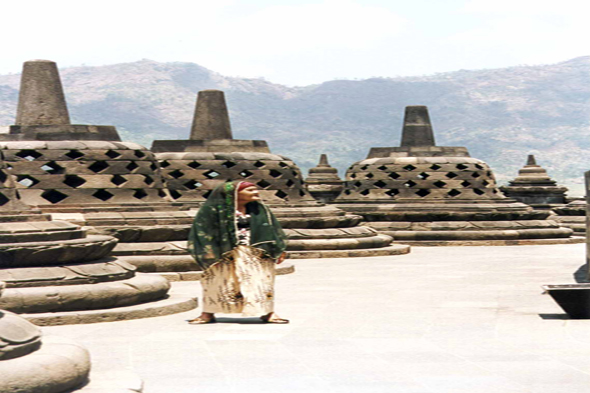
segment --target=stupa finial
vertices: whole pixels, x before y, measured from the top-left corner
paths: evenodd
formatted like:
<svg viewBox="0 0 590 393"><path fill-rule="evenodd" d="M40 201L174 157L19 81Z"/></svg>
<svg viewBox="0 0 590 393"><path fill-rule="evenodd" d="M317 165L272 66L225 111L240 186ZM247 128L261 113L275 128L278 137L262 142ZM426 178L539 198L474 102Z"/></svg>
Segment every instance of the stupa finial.
<svg viewBox="0 0 590 393"><path fill-rule="evenodd" d="M44 125L69 125L70 121L68 111L62 86L56 63L48 60L32 60L24 63L22 72L20 89L16 120L15 125L25 126Z"/></svg>
<svg viewBox="0 0 590 393"><path fill-rule="evenodd" d="M531 166L533 165L537 165L536 160L534 155L530 154L527 158L527 164L525 164Z"/></svg>
<svg viewBox="0 0 590 393"><path fill-rule="evenodd" d="M323 167L330 166L328 162L328 159L326 154L321 154L319 162L318 167Z"/></svg>
<svg viewBox="0 0 590 393"><path fill-rule="evenodd" d="M405 109L404 123L403 125L401 145L403 147L428 146L435 146L434 136L428 112L428 108L425 106L407 106Z"/></svg>
<svg viewBox="0 0 590 393"><path fill-rule="evenodd" d="M223 91L217 90L204 90L198 92L196 107L192 125L190 139L195 140L230 139L233 139L228 112Z"/></svg>

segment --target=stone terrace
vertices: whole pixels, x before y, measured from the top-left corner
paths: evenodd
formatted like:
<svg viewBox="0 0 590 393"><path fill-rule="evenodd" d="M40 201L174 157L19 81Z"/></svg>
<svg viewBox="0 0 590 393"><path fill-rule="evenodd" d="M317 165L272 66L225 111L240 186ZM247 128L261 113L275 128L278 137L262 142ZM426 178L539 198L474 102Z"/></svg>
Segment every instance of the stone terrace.
<svg viewBox="0 0 590 393"><path fill-rule="evenodd" d="M548 295L542 295L541 284L574 283L573 275L584 262L584 244L535 246L415 248L412 253L405 256L338 259L296 260L297 274L278 277L278 312L292 321L290 325L262 325L253 319L221 318L218 324L192 327L184 321L197 315L197 311L145 320L42 328L46 335L70 336L91 351L95 373L130 368L145 380L145 393L244 392L277 392L466 393L580 393L589 391L590 320L568 320ZM173 283L175 289L193 295L201 291L198 283Z"/></svg>

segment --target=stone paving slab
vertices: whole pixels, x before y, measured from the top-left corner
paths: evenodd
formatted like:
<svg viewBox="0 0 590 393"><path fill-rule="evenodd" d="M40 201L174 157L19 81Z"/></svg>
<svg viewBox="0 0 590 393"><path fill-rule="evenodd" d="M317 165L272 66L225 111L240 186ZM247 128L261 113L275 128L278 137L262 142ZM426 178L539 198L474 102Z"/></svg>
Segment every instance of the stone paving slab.
<svg viewBox="0 0 590 393"><path fill-rule="evenodd" d="M590 391L590 320L569 320L548 295L542 295L541 284L574 283L574 274L586 258L583 244L508 247L469 247L415 248L408 255L342 259L296 260L296 273L277 277L277 312L292 321L289 325L266 325L256 319L221 315L217 324L193 326L185 322L198 314L198 310L155 318L88 325L43 327L45 335L67 336L90 349L94 372L128 369L143 378L145 393L239 392L404 393L585 393ZM189 296L199 295L200 288L197 282L174 282L174 290Z"/></svg>

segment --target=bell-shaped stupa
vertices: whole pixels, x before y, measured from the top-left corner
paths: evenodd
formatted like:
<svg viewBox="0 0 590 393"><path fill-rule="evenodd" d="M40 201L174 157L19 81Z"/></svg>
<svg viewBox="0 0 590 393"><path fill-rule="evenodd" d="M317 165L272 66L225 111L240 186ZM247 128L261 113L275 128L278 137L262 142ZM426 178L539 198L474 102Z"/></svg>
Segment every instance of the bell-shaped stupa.
<svg viewBox="0 0 590 393"><path fill-rule="evenodd" d="M524 204L505 197L498 189L491 169L484 161L470 157L466 147L436 146L427 108L423 106L406 106L401 147L372 148L367 159L354 163L347 171L345 189L334 203L343 210L364 216L367 226L394 237L397 242L420 245L495 245L562 242L567 241L573 231L558 226L555 222L546 220L550 212L539 212Z"/></svg>
<svg viewBox="0 0 590 393"><path fill-rule="evenodd" d="M87 235L85 230L79 226L65 221L52 221L50 215L28 207L19 200L12 176L8 175L0 150L0 194L5 198L0 205L0 281L6 282L6 288L0 300L0 308L21 314L34 323L42 325L88 323L115 320L140 318L184 311L196 307L196 302L193 298L169 297L168 293L170 286L166 279L156 275L136 274L135 267L121 260L109 256L117 241L114 237L102 235Z"/></svg>
<svg viewBox="0 0 590 393"><path fill-rule="evenodd" d="M562 187L557 185L556 181L550 178L546 170L537 164L534 155L529 155L525 166L519 170L518 176L514 179L510 181L508 186L500 187L500 190L508 197L531 206L536 209L541 210L548 210L557 207L563 206L566 202L566 197L567 187Z"/></svg>
<svg viewBox="0 0 590 393"><path fill-rule="evenodd" d="M194 119L189 140L154 141L152 149L156 154L172 197L188 206L198 206L222 180L242 180L254 183L258 186L262 198L273 210L289 237L288 250L291 258L309 258L384 255L407 253L409 249L390 245L391 239L388 235L381 235L371 228L359 226L360 216L347 213L333 206L327 206L319 203L306 191L300 169L287 157L271 153L266 142L259 140L237 140L233 138L223 92L215 90L199 91Z"/></svg>
<svg viewBox="0 0 590 393"><path fill-rule="evenodd" d="M330 166L326 154L321 154L319 162L317 166L309 169L309 175L305 180L305 184L308 191L314 198L320 202L325 203L331 202L341 193L344 188L344 181L339 178L337 169Z"/></svg>
<svg viewBox="0 0 590 393"><path fill-rule="evenodd" d="M42 211L51 213L57 218L88 227L91 233L112 235L120 241L113 253L131 261L138 258L151 259L156 257L171 258L182 252L174 242L186 239L193 216L171 200L162 178L158 162L151 151L140 145L128 142L121 142L115 127L98 125L76 125L70 124L66 102L56 64L50 61L37 60L24 62L16 124L9 127L9 133L0 134L0 148L16 179L21 199L26 204L39 207Z"/></svg>

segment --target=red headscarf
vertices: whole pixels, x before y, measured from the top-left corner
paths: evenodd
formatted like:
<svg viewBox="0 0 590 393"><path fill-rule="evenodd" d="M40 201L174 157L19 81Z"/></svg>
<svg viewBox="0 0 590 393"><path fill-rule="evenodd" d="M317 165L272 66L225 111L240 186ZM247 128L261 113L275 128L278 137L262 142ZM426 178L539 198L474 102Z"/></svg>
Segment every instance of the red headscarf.
<svg viewBox="0 0 590 393"><path fill-rule="evenodd" d="M255 188L256 186L256 185L252 183L248 182L241 182L238 187L237 190L239 192L246 188L254 186Z"/></svg>

